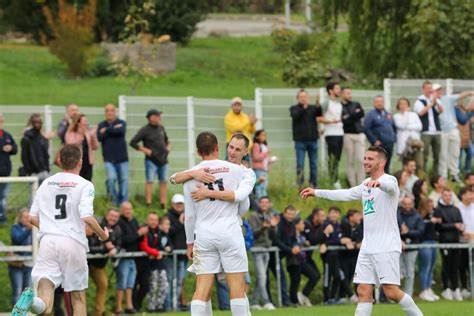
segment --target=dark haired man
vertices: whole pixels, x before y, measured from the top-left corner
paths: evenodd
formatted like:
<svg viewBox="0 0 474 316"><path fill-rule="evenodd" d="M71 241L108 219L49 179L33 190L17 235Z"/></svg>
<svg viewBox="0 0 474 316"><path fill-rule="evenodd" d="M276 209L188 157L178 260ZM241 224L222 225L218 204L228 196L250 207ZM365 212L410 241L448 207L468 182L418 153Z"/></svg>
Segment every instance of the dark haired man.
<svg viewBox="0 0 474 316"><path fill-rule="evenodd" d="M107 228L102 229L93 215L93 204L95 192L93 184L78 175L82 166L82 151L77 145L65 145L59 152L59 161L62 171L46 179L37 191L30 213L30 223L38 228L41 240L37 261L33 268L32 275L33 284L38 288L37 293L38 297L34 297L32 290L28 288L24 291L18 302L12 310L12 315L22 315L31 309L36 314L51 313L53 305L54 290L61 284L66 292L71 292L73 311L79 315L87 315L85 290L88 285L88 271L86 254L89 250L85 229L86 225L103 240L110 238Z"/></svg>
<svg viewBox="0 0 474 316"><path fill-rule="evenodd" d="M354 282L358 284L359 303L357 307L355 315L360 316L372 315L372 299L374 285L382 284L386 297L400 304L405 313L410 316L418 316L423 315L416 305L411 297L400 290L400 268L401 240L397 220L397 210L399 198L399 189L397 179L383 172L388 159L386 150L378 146L370 146L367 151L364 158L364 170L370 177L358 186L344 190L316 190L312 188L305 188L300 195L304 200L313 196L338 201L362 200L364 219L364 235L355 271Z"/></svg>

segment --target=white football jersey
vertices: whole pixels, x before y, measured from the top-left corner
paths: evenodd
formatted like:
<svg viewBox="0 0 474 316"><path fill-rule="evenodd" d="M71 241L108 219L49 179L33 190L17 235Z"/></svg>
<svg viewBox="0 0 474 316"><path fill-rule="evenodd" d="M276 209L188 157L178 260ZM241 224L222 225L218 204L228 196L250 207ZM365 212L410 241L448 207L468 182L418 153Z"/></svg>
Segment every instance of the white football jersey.
<svg viewBox="0 0 474 316"><path fill-rule="evenodd" d="M39 233L40 238L45 235L57 235L70 237L80 243L88 251L88 242L85 233L85 224L83 220L84 217L93 216L93 204L95 192L93 184L89 181L77 175L69 173L59 172L44 181L36 193L33 204L30 211L30 215L39 218Z"/></svg>
<svg viewBox="0 0 474 316"><path fill-rule="evenodd" d="M253 174L253 184L251 174L245 167L221 160L205 160L190 170L200 169L205 167L209 168L209 173L215 176L216 182L209 184L203 184L195 180L185 182L183 190L186 204L185 213L185 224L187 243L190 244L194 242L195 235L207 238L214 236L229 236L237 234L242 235L238 213L239 211L239 200L247 199L253 188L255 181L255 177ZM209 189L222 191L229 190L238 191L235 202L229 202L212 199L206 199L198 202L194 202L191 197L191 193L197 189L201 185L207 185Z"/></svg>

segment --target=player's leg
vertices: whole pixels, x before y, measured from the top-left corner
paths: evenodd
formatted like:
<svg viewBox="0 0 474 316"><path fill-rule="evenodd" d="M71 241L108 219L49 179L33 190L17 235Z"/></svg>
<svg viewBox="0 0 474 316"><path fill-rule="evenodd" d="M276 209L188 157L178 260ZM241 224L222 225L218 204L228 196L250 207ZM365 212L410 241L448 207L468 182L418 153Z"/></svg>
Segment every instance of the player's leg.
<svg viewBox="0 0 474 316"><path fill-rule="evenodd" d="M375 268L371 260L370 255L359 253L357 260L356 267L354 275L354 283L359 285L357 287L357 292L359 300L355 313L356 316L370 316L372 311L373 301L373 293L374 285L377 284L377 276Z"/></svg>
<svg viewBox="0 0 474 316"><path fill-rule="evenodd" d="M87 315L86 302L86 294L85 290L80 290L82 291L73 291L71 292L72 306L73 306L74 316L78 316Z"/></svg>
<svg viewBox="0 0 474 316"><path fill-rule="evenodd" d="M407 294L400 289L398 285L390 284L384 284L383 287L384 292L387 298L400 304L406 315L411 316L422 316L423 314L417 306L410 295Z"/></svg>
<svg viewBox="0 0 474 316"><path fill-rule="evenodd" d="M245 293L245 272L237 272L235 273L226 273L226 280L228 284L229 288L230 298L230 302L232 315L237 316L245 316L250 315L250 306L249 301Z"/></svg>
<svg viewBox="0 0 474 316"><path fill-rule="evenodd" d="M192 298L191 307L191 316L207 316L212 315L211 295L215 274L201 274L196 276L196 288Z"/></svg>

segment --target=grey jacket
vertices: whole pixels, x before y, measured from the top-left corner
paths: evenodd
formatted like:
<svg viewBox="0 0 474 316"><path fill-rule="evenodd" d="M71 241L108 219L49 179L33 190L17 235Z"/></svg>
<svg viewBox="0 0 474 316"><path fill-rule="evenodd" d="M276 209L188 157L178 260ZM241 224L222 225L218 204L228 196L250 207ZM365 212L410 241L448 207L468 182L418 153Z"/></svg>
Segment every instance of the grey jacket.
<svg viewBox="0 0 474 316"><path fill-rule="evenodd" d="M272 242L275 236L275 228L263 228L262 226L264 222L270 222L272 216L270 211L264 214L258 210L252 214L248 220L252 230L254 236L254 240L253 247L272 247Z"/></svg>

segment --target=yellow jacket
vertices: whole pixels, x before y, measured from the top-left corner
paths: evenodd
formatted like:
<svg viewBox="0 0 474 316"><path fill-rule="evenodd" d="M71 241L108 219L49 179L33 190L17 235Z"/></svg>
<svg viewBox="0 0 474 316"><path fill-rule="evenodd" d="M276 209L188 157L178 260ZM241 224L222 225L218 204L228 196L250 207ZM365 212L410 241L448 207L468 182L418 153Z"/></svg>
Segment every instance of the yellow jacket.
<svg viewBox="0 0 474 316"><path fill-rule="evenodd" d="M224 118L224 123L226 131L226 143L230 143L229 142L233 134L237 132L241 132L250 139L250 143L249 149L251 149L253 144L252 138L252 134L256 131L255 124L251 123L248 115L242 112L239 114L235 114L231 108Z"/></svg>

